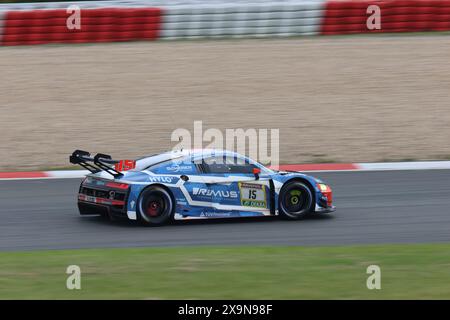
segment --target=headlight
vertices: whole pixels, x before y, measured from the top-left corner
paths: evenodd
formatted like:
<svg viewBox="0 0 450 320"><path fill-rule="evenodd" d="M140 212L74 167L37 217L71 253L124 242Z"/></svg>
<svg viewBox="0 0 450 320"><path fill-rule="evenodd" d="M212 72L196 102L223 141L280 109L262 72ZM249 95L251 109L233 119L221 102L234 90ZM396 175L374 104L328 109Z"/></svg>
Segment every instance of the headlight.
<svg viewBox="0 0 450 320"><path fill-rule="evenodd" d="M331 188L327 185L326 184L318 183L317 186L321 192L327 203L327 206L330 207L332 206L333 197Z"/></svg>
<svg viewBox="0 0 450 320"><path fill-rule="evenodd" d="M331 192L331 188L328 185L320 183L321 184L317 184L317 185L319 189L322 193Z"/></svg>

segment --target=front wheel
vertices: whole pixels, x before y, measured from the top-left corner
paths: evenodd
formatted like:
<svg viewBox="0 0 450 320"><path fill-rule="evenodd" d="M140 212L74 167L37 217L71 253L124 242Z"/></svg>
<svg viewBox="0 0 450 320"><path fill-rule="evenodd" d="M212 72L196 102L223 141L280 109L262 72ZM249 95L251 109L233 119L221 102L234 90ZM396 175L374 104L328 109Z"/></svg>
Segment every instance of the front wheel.
<svg viewBox="0 0 450 320"><path fill-rule="evenodd" d="M302 182L298 181L294 181L286 184L281 190L279 197L279 203L280 215L285 218L293 220L297 220L302 218L314 210L314 198L312 193L310 189L307 185Z"/></svg>
<svg viewBox="0 0 450 320"><path fill-rule="evenodd" d="M171 220L173 215L174 207L173 201L171 196L167 190L161 187L157 186L151 186L143 191L140 196L138 200L138 207L139 219L143 224L150 225L159 225L164 224Z"/></svg>

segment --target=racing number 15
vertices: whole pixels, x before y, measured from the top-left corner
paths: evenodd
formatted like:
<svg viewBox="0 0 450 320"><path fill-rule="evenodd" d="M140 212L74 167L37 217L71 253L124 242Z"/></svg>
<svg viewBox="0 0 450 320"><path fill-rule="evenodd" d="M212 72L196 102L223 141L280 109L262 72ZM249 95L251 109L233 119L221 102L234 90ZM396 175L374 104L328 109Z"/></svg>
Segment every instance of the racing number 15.
<svg viewBox="0 0 450 320"><path fill-rule="evenodd" d="M132 160L120 160L119 162L115 164L115 170L120 171L126 171L134 169L136 166L136 161Z"/></svg>
<svg viewBox="0 0 450 320"><path fill-rule="evenodd" d="M252 189L247 190L249 191L248 199L256 199L257 195L256 194L256 190Z"/></svg>

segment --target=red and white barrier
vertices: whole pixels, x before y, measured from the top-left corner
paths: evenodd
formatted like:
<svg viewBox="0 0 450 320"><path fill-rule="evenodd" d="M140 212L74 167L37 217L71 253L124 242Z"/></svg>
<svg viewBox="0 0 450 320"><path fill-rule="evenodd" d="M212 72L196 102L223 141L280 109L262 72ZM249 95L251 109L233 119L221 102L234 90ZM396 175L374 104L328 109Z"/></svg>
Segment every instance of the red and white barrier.
<svg viewBox="0 0 450 320"><path fill-rule="evenodd" d="M0 9L0 45L2 45L3 32L3 28L4 22L5 11L1 11Z"/></svg>
<svg viewBox="0 0 450 320"><path fill-rule="evenodd" d="M321 33L325 35L364 33L381 33L408 32L443 31L450 30L450 0L384 0L380 1L356 0L347 1L337 0L331 0L326 3L326 10L321 24L322 26ZM368 24L369 17L374 15L374 19L379 21L379 28L371 28Z"/></svg>
<svg viewBox="0 0 450 320"><path fill-rule="evenodd" d="M287 170L305 172L334 172L357 171L388 171L419 170L450 170L450 161L422 161L420 162L397 162L375 163L340 163L318 164L293 164L281 165L277 168L280 170ZM17 180L40 179L56 179L81 178L90 172L86 170L56 170L56 171L0 172L0 180Z"/></svg>
<svg viewBox="0 0 450 320"><path fill-rule="evenodd" d="M11 45L57 43L103 42L140 40L198 38L243 37L278 37L302 35L328 35L362 33L443 31L450 30L450 0L284 0L276 1L264 0L200 1L190 0L166 2L155 0L119 0L115 1L74 2L19 4L0 5L0 45ZM72 5L78 5L81 23L80 28L68 28L68 22L73 12L67 9ZM379 22L377 27L371 27L370 20Z"/></svg>
<svg viewBox="0 0 450 320"><path fill-rule="evenodd" d="M164 22L162 28L162 39L203 38L231 38L254 37L278 37L306 35L319 35L321 20L324 14L325 0L307 1L283 1L259 2L243 1L235 3L231 2L197 5L170 6L164 7Z"/></svg>
<svg viewBox="0 0 450 320"><path fill-rule="evenodd" d="M21 45L55 43L113 42L118 41L145 40L153 40L157 38L161 27L161 8L100 8L98 9L81 9L79 13L81 22L78 27L75 20L70 22L73 11L63 9L47 10L31 10L7 11L4 19L2 45Z"/></svg>

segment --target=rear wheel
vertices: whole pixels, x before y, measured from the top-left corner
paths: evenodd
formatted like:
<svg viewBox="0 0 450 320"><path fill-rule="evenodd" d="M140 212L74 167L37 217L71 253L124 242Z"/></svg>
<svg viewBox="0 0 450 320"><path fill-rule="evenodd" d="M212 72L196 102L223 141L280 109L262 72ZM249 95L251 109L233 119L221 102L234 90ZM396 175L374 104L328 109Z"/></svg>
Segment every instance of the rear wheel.
<svg viewBox="0 0 450 320"><path fill-rule="evenodd" d="M159 225L164 224L171 220L173 215L174 205L170 193L165 189L161 187L157 186L153 186L144 190L141 194L138 200L138 206L139 220L143 223L149 225Z"/></svg>
<svg viewBox="0 0 450 320"><path fill-rule="evenodd" d="M298 181L294 181L286 184L282 189L279 196L279 203L280 215L285 218L293 220L301 219L313 211L314 207L314 198L312 193L309 187L305 183Z"/></svg>

